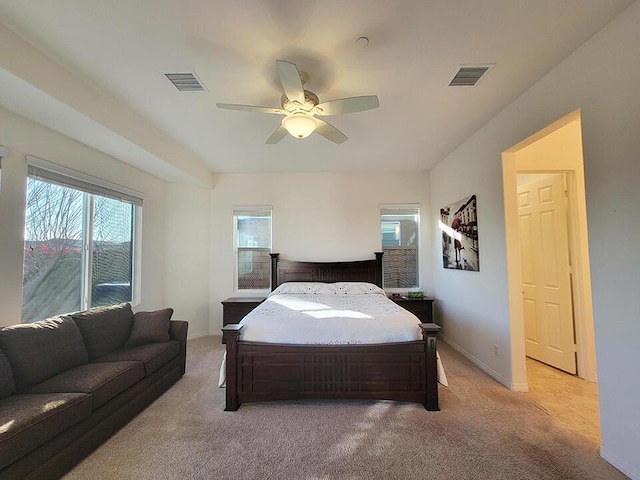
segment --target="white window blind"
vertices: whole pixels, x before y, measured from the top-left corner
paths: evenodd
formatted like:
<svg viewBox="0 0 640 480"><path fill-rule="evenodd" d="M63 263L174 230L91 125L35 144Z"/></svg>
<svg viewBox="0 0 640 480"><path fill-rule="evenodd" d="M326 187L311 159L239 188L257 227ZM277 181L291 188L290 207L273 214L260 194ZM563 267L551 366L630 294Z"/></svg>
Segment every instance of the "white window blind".
<svg viewBox="0 0 640 480"><path fill-rule="evenodd" d="M133 190L78 172L51 163L33 156L27 156L28 174L31 178L52 183L84 192L132 204L138 206L142 206L143 202L142 194Z"/></svg>
<svg viewBox="0 0 640 480"><path fill-rule="evenodd" d="M262 290L268 290L270 286L270 262L272 223L272 212L271 207L236 207L233 212L234 222L235 285L235 289L239 291Z"/></svg>
<svg viewBox="0 0 640 480"><path fill-rule="evenodd" d="M32 157L28 157L27 195L25 209L25 239L23 263L23 295L22 318L23 324L51 316L101 306L111 305L134 300L134 294L139 291L137 268L140 244L137 237L142 199L136 192L109 183Z"/></svg>
<svg viewBox="0 0 640 480"><path fill-rule="evenodd" d="M386 205L380 207L382 249L384 253L383 262L384 287L392 289L405 289L419 286L419 205Z"/></svg>

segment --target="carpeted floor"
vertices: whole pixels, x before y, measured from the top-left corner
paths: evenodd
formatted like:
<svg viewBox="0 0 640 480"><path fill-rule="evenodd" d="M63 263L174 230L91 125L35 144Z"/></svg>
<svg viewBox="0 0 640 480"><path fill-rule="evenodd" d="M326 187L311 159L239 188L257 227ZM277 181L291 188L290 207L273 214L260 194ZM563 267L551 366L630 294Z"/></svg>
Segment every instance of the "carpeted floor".
<svg viewBox="0 0 640 480"><path fill-rule="evenodd" d="M440 388L440 412L428 412L420 405L379 401L346 401L280 402L244 405L236 412L224 412L224 390L217 387L218 373L223 351L219 336L190 340L186 375L172 388L67 475L66 480L105 479L324 479L430 479L622 479L626 477L599 457L598 446L569 430L539 407L524 394L511 392L500 385L442 342L439 347L450 384L449 388Z"/></svg>
<svg viewBox="0 0 640 480"><path fill-rule="evenodd" d="M572 375L528 357L526 358L527 378L529 389L528 396L555 418L572 430L582 435L592 442L599 445L601 442L599 412L598 384L586 381L576 375Z"/></svg>

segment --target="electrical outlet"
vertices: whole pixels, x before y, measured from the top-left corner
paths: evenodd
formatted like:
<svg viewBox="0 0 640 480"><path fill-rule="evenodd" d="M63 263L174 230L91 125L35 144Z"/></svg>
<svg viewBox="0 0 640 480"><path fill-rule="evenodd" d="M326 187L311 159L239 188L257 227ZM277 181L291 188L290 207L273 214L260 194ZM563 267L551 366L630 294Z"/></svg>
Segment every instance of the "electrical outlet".
<svg viewBox="0 0 640 480"><path fill-rule="evenodd" d="M498 357L499 357L499 346L496 344L494 344L494 355Z"/></svg>

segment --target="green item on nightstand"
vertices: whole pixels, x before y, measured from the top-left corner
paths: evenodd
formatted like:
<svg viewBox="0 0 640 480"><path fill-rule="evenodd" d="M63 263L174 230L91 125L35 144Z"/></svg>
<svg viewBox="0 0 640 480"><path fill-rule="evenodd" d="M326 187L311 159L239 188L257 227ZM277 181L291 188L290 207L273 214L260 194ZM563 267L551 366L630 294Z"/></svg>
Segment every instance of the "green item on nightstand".
<svg viewBox="0 0 640 480"><path fill-rule="evenodd" d="M422 298L424 297L424 293L421 291L408 291L407 296L409 298Z"/></svg>

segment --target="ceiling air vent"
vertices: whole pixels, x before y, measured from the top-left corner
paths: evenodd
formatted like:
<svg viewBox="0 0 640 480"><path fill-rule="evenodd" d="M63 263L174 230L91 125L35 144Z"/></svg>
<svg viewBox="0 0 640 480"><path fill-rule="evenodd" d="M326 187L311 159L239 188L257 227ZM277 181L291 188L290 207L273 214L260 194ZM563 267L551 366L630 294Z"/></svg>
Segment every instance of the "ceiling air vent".
<svg viewBox="0 0 640 480"><path fill-rule="evenodd" d="M206 89L196 76L194 71L186 71L184 72L164 73L168 80L181 92L202 92L207 91Z"/></svg>
<svg viewBox="0 0 640 480"><path fill-rule="evenodd" d="M478 82L493 65L494 64L486 64L482 65L461 65L450 82L448 86L475 86Z"/></svg>

